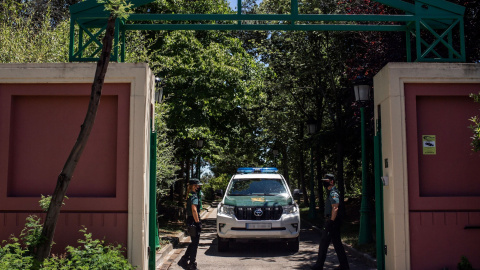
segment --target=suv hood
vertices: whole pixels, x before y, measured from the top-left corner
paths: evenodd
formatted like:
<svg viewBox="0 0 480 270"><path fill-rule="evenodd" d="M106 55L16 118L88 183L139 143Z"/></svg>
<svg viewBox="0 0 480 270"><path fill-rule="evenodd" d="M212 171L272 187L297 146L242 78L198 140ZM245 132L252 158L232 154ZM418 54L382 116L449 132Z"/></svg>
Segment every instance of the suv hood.
<svg viewBox="0 0 480 270"><path fill-rule="evenodd" d="M269 206L273 206L277 205L284 206L288 205L292 203L292 198L287 195L265 196L230 196L226 195L224 199L224 204L228 205L237 206L251 206L256 207Z"/></svg>

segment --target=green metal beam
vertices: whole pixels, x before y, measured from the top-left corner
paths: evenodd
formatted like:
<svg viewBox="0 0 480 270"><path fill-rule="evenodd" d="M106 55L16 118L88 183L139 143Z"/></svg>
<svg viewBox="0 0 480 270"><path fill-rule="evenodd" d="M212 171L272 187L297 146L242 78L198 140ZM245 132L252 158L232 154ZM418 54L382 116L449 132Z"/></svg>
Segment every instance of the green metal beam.
<svg viewBox="0 0 480 270"><path fill-rule="evenodd" d="M327 24L291 25L293 24L248 25L244 24L240 25L236 24L225 25L213 24L157 24L153 25L137 24L133 24L131 25L126 25L124 29L129 30L195 30L253 30L276 31L404 31L408 28L402 25L345 25Z"/></svg>
<svg viewBox="0 0 480 270"><path fill-rule="evenodd" d="M415 21L416 17L413 15L371 15L367 14L357 15L335 14L309 14L291 15L285 14L234 14L131 14L128 19L128 21L239 21L237 20L246 21L314 21L316 22L325 21L365 22L400 22ZM84 17L90 19L98 19L98 17Z"/></svg>

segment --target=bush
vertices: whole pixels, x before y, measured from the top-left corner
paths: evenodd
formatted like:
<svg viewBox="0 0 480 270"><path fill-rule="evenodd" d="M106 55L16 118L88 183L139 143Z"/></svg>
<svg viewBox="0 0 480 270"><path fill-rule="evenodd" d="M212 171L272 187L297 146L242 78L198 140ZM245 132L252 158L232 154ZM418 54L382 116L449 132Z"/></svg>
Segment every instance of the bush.
<svg viewBox="0 0 480 270"><path fill-rule="evenodd" d="M9 244L5 239L2 243L3 247L0 246L0 270L21 269L29 269L32 267L34 260L28 251L28 250L24 249L20 243L18 238L11 236L9 239Z"/></svg>
<svg viewBox="0 0 480 270"><path fill-rule="evenodd" d="M459 270L473 270L473 268L471 264L468 259L464 256L462 256L461 259L462 260L458 263L457 268Z"/></svg>
<svg viewBox="0 0 480 270"><path fill-rule="evenodd" d="M66 253L59 256L53 256L45 260L39 268L47 270L54 269L70 270L71 269L103 269L107 270L126 269L135 269L125 258L122 253L123 249L121 245L114 246L110 244L106 245L104 240L93 239L91 233L87 233L87 229L85 227L79 231L84 234L84 239L79 239L78 242L81 246L75 247L70 246L66 247ZM29 216L26 221L26 224L20 235L20 239L16 238L12 235L8 241L3 241L0 247L0 270L15 269L30 269L35 262L33 256L35 247L39 240L41 229L40 219L35 216Z"/></svg>

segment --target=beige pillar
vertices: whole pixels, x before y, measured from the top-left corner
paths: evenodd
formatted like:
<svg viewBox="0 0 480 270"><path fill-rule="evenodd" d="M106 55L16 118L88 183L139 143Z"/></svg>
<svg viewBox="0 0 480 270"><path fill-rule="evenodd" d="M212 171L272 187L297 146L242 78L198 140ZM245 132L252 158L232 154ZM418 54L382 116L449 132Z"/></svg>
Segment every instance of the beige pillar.
<svg viewBox="0 0 480 270"><path fill-rule="evenodd" d="M374 85L375 119L378 119L378 111L379 105L381 111L383 170L383 175L388 177L388 184L384 186L384 206L385 242L388 252L385 257L386 269L410 269L409 209L408 200L407 160L406 145L405 112L405 101L404 84L409 83L480 83L480 69L474 64L430 63L389 63L374 77ZM388 163L388 167L384 166Z"/></svg>

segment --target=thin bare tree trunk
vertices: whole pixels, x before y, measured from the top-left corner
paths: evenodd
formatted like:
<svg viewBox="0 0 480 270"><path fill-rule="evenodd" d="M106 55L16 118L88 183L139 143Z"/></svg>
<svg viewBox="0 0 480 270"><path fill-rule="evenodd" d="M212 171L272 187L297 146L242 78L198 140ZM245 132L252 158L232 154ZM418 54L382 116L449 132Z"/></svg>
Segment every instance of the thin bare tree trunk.
<svg viewBox="0 0 480 270"><path fill-rule="evenodd" d="M288 185L290 185L290 181L289 174L290 176L288 169L289 169L288 162L288 149L287 151L288 144L285 144L282 149L282 153L283 161L282 159L283 167L283 175Z"/></svg>
<svg viewBox="0 0 480 270"><path fill-rule="evenodd" d="M303 139L304 135L304 127L303 123L299 123L300 128L299 129L299 135L301 143L301 147L299 163L298 165L299 167L299 174L302 192L303 192L304 199L304 203L309 206L309 197L307 191L306 183L305 178L305 162L304 158L305 148L305 144Z"/></svg>
<svg viewBox="0 0 480 270"><path fill-rule="evenodd" d="M103 39L103 46L101 55L96 67L95 77L92 85L90 101L86 115L76 142L57 180L57 182L45 220L40 238L41 240L36 248L35 257L38 263L42 263L50 254L52 244L56 225L64 197L77 164L85 147L93 127L100 100L105 77L110 59L110 53L112 49L115 23L115 18L109 17L105 35Z"/></svg>

